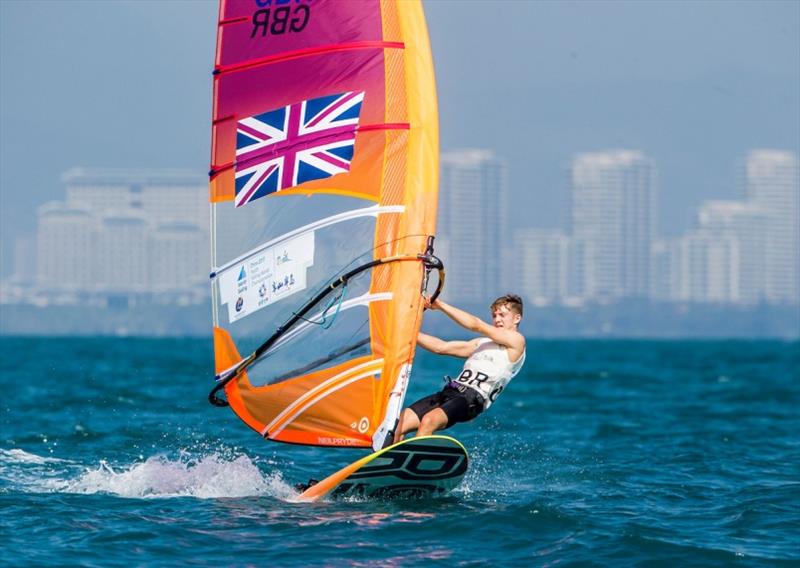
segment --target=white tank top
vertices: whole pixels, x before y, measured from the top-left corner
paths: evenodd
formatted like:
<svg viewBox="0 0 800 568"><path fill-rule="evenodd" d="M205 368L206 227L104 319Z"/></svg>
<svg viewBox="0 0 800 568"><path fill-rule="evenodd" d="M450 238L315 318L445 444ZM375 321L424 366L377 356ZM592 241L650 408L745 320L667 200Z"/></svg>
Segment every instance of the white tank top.
<svg viewBox="0 0 800 568"><path fill-rule="evenodd" d="M525 352L513 363L509 360L507 347L499 345L488 338L482 338L478 347L465 362L462 372L454 382L477 391L483 398L485 410L496 400L499 394L523 366L525 359Z"/></svg>

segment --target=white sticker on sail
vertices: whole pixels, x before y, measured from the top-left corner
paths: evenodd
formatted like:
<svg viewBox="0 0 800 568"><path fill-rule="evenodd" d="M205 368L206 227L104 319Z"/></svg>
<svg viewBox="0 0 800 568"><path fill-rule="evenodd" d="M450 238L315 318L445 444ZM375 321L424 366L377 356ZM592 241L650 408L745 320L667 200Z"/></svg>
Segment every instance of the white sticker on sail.
<svg viewBox="0 0 800 568"><path fill-rule="evenodd" d="M220 303L228 305L228 320L232 323L271 304L305 289L307 285L306 276L308 268L313 265L315 243L314 232L301 235L265 250L228 269L219 276Z"/></svg>

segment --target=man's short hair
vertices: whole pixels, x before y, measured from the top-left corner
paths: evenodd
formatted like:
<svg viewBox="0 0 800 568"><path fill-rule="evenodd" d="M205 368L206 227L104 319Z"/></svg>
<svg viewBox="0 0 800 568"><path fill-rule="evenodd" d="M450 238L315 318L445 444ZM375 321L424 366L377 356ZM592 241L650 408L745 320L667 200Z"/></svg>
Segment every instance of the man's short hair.
<svg viewBox="0 0 800 568"><path fill-rule="evenodd" d="M493 314L497 308L505 306L511 311L523 316L523 302L520 296L513 294L507 294L498 298L491 304L490 309Z"/></svg>

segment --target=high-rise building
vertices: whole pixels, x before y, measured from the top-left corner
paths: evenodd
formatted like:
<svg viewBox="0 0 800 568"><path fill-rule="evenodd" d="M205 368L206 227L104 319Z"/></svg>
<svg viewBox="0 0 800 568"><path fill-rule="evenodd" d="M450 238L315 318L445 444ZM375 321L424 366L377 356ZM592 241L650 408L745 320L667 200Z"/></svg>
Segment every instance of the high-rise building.
<svg viewBox="0 0 800 568"><path fill-rule="evenodd" d="M665 301L683 301L705 303L727 303L754 304L762 299L763 281L763 216L759 207L748 201L711 200L702 203L698 212L695 228L678 238L658 241L653 248L653 298Z"/></svg>
<svg viewBox="0 0 800 568"><path fill-rule="evenodd" d="M148 292L151 257L148 250L148 244L151 228L147 218L140 209L131 208L107 211L101 217L98 229L98 238L94 244L94 256L96 260L97 287L105 291L116 292ZM158 256L162 251L155 251Z"/></svg>
<svg viewBox="0 0 800 568"><path fill-rule="evenodd" d="M709 303L736 303L741 301L741 272L739 239L733 234L718 234L712 231L702 230L691 231L679 239L680 253L680 263L677 267L678 286L674 293L673 300Z"/></svg>
<svg viewBox="0 0 800 568"><path fill-rule="evenodd" d="M702 203L698 213L698 230L687 237L697 258L707 258L709 263L718 258L717 274L729 274L728 293L719 292L707 299L711 301L726 301L752 304L763 300L765 251L764 230L765 217L762 209L753 201L737 201L713 200ZM713 282L715 277L712 273L714 268L712 264L697 264L690 265L686 278L696 282L701 281ZM730 270L722 267L728 255L732 255ZM693 299L703 301L702 296Z"/></svg>
<svg viewBox="0 0 800 568"><path fill-rule="evenodd" d="M763 266L759 268L763 273L762 294L765 301L772 303L800 303L800 167L797 156L793 152L760 149L751 151L747 156L744 165L743 182L746 198L760 210L764 218L763 231Z"/></svg>
<svg viewBox="0 0 800 568"><path fill-rule="evenodd" d="M517 279L521 284L520 291L525 300L530 301L533 305L542 306L562 303L568 295L567 278L569 263L569 238L561 231L538 229L521 229L514 232L514 257L518 268Z"/></svg>
<svg viewBox="0 0 800 568"><path fill-rule="evenodd" d="M651 298L655 300L668 302L682 300L680 291L681 281L681 263L682 259L681 250L682 240L678 239L659 239L654 242L652 250Z"/></svg>
<svg viewBox="0 0 800 568"><path fill-rule="evenodd" d="M444 297L457 302L486 302L488 297L505 292L504 283L508 281L509 274L508 267L503 262L504 252L510 243L507 225L508 207L506 163L487 150L463 150L443 153L441 157L441 181L437 233L444 242L442 248L437 247L437 252L442 250L447 273Z"/></svg>
<svg viewBox="0 0 800 568"><path fill-rule="evenodd" d="M618 150L605 152L580 154L573 159L571 170L571 236L588 245L585 249L584 262L591 264L591 270L579 270L585 280L580 286L592 299L611 300L629 297L648 297L650 292L651 268L651 250L655 233L656 174L653 162L640 151Z"/></svg>
<svg viewBox="0 0 800 568"><path fill-rule="evenodd" d="M149 253L152 259L150 267L150 287L154 292L175 291L195 286L205 287L208 281L208 233L191 223L166 222L160 224L151 232L148 244L150 248Z"/></svg>
<svg viewBox="0 0 800 568"><path fill-rule="evenodd" d="M653 297L660 300L711 303L725 303L754 304L763 300L765 276L764 266L765 254L764 230L766 219L761 208L751 201L710 200L702 203L698 211L695 228L679 238L659 241L653 248L653 264L654 268Z"/></svg>
<svg viewBox="0 0 800 568"><path fill-rule="evenodd" d="M595 262L596 257L594 244L590 238L570 236L568 246L567 289L568 303L579 304L596 297L595 291L597 270Z"/></svg>
<svg viewBox="0 0 800 568"><path fill-rule="evenodd" d="M114 293L143 293L187 290L205 283L209 265L209 208L207 200L207 186L202 176L176 170L121 170L76 168L65 173L66 201L44 204L38 211L37 250L37 284L42 290Z"/></svg>
<svg viewBox="0 0 800 568"><path fill-rule="evenodd" d="M209 226L209 206L207 196L207 182L202 175L176 169L140 170L89 168L73 168L63 174L62 179L66 187L66 201L69 205L86 207L95 213L128 209L141 209L149 223L176 222L191 223L207 231Z"/></svg>
<svg viewBox="0 0 800 568"><path fill-rule="evenodd" d="M36 259L37 263L36 278L38 285L46 290L58 290L75 291L92 289L96 283L96 265L93 246L97 238L97 220L86 207L72 206L59 202L49 202L37 208L37 246Z"/></svg>

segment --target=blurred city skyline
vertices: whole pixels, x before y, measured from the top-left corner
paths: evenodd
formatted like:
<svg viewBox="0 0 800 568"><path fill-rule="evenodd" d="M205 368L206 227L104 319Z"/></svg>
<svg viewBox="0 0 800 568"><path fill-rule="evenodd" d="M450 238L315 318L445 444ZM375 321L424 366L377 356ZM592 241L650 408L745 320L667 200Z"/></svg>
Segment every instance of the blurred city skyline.
<svg viewBox="0 0 800 568"><path fill-rule="evenodd" d="M509 227L559 228L567 221L570 164L574 154L620 148L639 150L658 163L659 234L678 237L691 227L702 201L737 198L737 165L751 148L775 148L797 153L800 141L800 2L682 3L660 2L512 2L486 3L429 2L425 4L437 72L443 152L465 147L489 148L507 160L510 196L516 205L509 213ZM73 166L158 169L170 166L205 173L208 159L211 66L215 32L216 2L109 2L1 2L0 169L2 276L11 274L13 240L35 233L35 210L43 203L64 198L58 176Z"/></svg>
<svg viewBox="0 0 800 568"><path fill-rule="evenodd" d="M727 334L795 336L800 332L800 159L792 152L754 148L740 159L739 199L707 200L694 212L695 223L680 236L665 237L656 230L658 163L639 150L619 149L573 155L570 170L570 221L552 229L529 224L514 228L505 221L512 213L506 159L489 149L474 148L442 153L436 252L449 272L443 298L476 311L490 298L509 291L520 293L538 325L536 333L570 335L710 335ZM204 334L208 324L209 219L206 182L192 171L173 169L152 170L72 168L62 175L62 197L37 207L35 236L15 239L13 274L0 282L3 333L69 333ZM624 314L627 323L614 322Z"/></svg>
<svg viewBox="0 0 800 568"><path fill-rule="evenodd" d="M531 222L512 227L508 222L514 207L508 182L508 161L490 149L476 148L442 153L436 250L450 272L444 296L458 302L477 303L504 290L518 290L534 305L578 306L631 299L740 305L800 303L800 160L795 153L771 149L754 149L741 158L737 195L702 202L694 214L694 226L679 236L664 236L657 226L658 163L639 149L615 149L574 155L571 160L568 221L554 228L542 228ZM89 296L181 296L182 302L199 303L208 298L206 274L212 267L209 255L210 223L204 176L180 169L143 170L75 167L63 173L64 195L37 207L35 235L15 238L12 275L3 281L2 303L62 304L85 302Z"/></svg>
<svg viewBox="0 0 800 568"><path fill-rule="evenodd" d="M540 228L532 224L510 229L506 222L514 206L509 197L506 160L488 150L474 149L442 154L439 224L437 228L438 249L452 277L444 295L457 302L477 303L508 290L516 290L535 307L558 305L577 308L592 304L611 304L632 300L673 303L712 304L746 307L762 304L794 306L800 324L800 172L800 161L795 153L771 149L753 149L740 159L737 196L703 201L696 211L693 226L680 236L664 235L658 228L658 163L640 150L618 149L573 155L570 176L568 222L554 228Z"/></svg>

